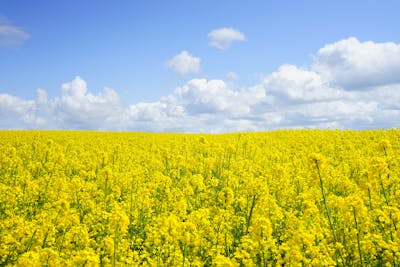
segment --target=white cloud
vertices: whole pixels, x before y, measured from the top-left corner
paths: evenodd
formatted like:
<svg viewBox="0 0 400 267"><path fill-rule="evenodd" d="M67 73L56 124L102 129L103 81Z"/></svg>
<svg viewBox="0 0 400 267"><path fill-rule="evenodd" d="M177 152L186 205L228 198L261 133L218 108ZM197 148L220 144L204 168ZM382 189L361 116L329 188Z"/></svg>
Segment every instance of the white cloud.
<svg viewBox="0 0 400 267"><path fill-rule="evenodd" d="M11 24L6 18L2 17L0 17L0 47L10 47L17 46L21 44L25 41L30 38L30 35L25 31L21 28Z"/></svg>
<svg viewBox="0 0 400 267"><path fill-rule="evenodd" d="M192 73L196 73L200 71L200 64L201 60L199 57L195 57L187 52L188 51L182 51L181 53L175 56L167 62L167 67L168 67L177 74L184 75Z"/></svg>
<svg viewBox="0 0 400 267"><path fill-rule="evenodd" d="M123 104L115 90L107 88L97 94L92 94L88 89L86 82L79 77L61 86L60 97L49 98L45 90L38 88L35 100L26 100L7 94L0 94L0 128L51 128L153 131L206 132L251 131L284 128L367 128L398 127L400 114L400 83L391 75L380 74L381 78L377 80L366 80L361 84L362 68L355 64L347 63L349 73L341 73L342 68L332 62L350 61L353 56L346 57L341 49L334 53L324 51L326 47L345 46L352 51L352 45L370 51L363 56L379 54L381 50L385 50L384 57L391 60L387 65L396 66L397 49L387 48L386 44L371 43L365 47L358 40L350 38L324 47L318 51L313 65L308 68L302 68L292 65L282 65L274 72L267 75L258 83L250 87L245 87L219 79L191 79L170 94L150 103L138 103L129 105ZM357 89L343 77L350 77L354 71L354 77L360 78ZM357 57L359 61L368 62L373 59ZM381 70L385 70L386 65L382 63ZM393 45L387 47L397 47L398 43ZM374 71L366 68L364 72ZM330 59L326 60L328 53Z"/></svg>
<svg viewBox="0 0 400 267"><path fill-rule="evenodd" d="M285 101L298 101L302 102L307 101L314 101L330 99L337 99L343 97L344 92L342 90L333 88L325 81L321 75L313 71L301 69L293 65L282 65L277 71L269 75L263 80L263 84L270 94L282 99Z"/></svg>
<svg viewBox="0 0 400 267"><path fill-rule="evenodd" d="M224 49L229 48L232 42L237 41L245 41L246 39L245 35L241 32L235 29L231 28L219 28L221 29L216 29L208 33L208 37L210 40L209 45L215 47L219 49Z"/></svg>
<svg viewBox="0 0 400 267"><path fill-rule="evenodd" d="M116 92L110 88L106 88L100 93L96 95L87 92L86 82L79 77L77 77L72 81L61 86L61 96L49 100L47 94L42 88L37 90L35 100L23 100L17 97L6 94L0 94L0 120L7 118L13 117L19 121L21 125L12 125L4 128L45 128L92 129L99 129L112 127L116 125L109 125L106 123L117 119L122 109L122 104Z"/></svg>
<svg viewBox="0 0 400 267"><path fill-rule="evenodd" d="M223 111L231 108L232 103L232 99L236 97L236 94L228 86L224 81L220 80L212 80L208 81L205 79L192 79L185 85L179 88L175 92L174 97L179 104L183 105L187 109L189 113L213 113Z"/></svg>
<svg viewBox="0 0 400 267"><path fill-rule="evenodd" d="M238 78L238 77L237 73L232 71L233 72L228 72L226 75L227 78L233 80L237 80Z"/></svg>
<svg viewBox="0 0 400 267"><path fill-rule="evenodd" d="M35 102L31 100L26 101L14 96L7 94L0 94L0 118L2 118L2 122L4 120L0 125L15 127L17 122L20 121L24 125L29 126L33 121L38 122L32 114L33 114L35 106Z"/></svg>
<svg viewBox="0 0 400 267"><path fill-rule="evenodd" d="M361 42L355 38L352 37L347 39L327 45L319 50L315 56L313 69L319 73L332 84L338 85L347 90L358 89L362 90L368 87L378 86L400 82L400 44L388 42L388 43Z"/></svg>

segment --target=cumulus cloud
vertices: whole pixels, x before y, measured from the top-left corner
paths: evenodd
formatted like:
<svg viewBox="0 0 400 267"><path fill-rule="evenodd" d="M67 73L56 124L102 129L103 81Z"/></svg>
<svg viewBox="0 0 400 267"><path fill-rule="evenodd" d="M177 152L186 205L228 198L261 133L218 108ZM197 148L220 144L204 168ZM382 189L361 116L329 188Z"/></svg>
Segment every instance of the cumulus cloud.
<svg viewBox="0 0 400 267"><path fill-rule="evenodd" d="M237 41L245 41L246 39L245 35L241 32L235 29L231 28L219 28L221 29L216 29L208 33L208 37L210 40L209 45L215 47L219 49L224 49L229 48L232 42Z"/></svg>
<svg viewBox="0 0 400 267"><path fill-rule="evenodd" d="M100 93L96 95L87 92L86 82L79 77L77 77L69 83L64 83L61 87L61 95L52 99L48 98L46 91L42 89L37 89L35 100L24 100L14 96L6 94L0 94L0 120L7 118L13 118L20 122L20 125L13 125L4 128L54 128L61 129L65 128L70 129L96 129L109 128L108 122L112 122L114 120L118 120L118 113L122 111L122 104L116 92L110 88L106 88Z"/></svg>
<svg viewBox="0 0 400 267"><path fill-rule="evenodd" d="M124 130L139 131L198 132L255 131L283 128L347 128L360 129L367 128L398 127L400 114L400 83L392 74L382 73L390 66L396 66L400 60L397 51L399 44L361 42L354 38L349 38L326 46L317 52L309 69L287 64L281 66L275 71L267 75L255 85L246 87L220 79L192 79L157 101L149 103L126 104L122 102L115 90L106 87L99 94L92 94L84 80L78 77L60 87L60 96L49 98L45 90L38 88L35 99L27 100L8 94L0 94L0 128L38 128ZM363 66L358 62L375 62L369 56L374 58L378 53L381 57L382 65L375 63L380 72ZM348 51L357 51L358 56L350 55ZM353 72L357 82L349 80ZM379 76L372 79L368 77L374 73ZM363 71L369 74L363 76ZM346 68L349 73L343 72Z"/></svg>
<svg viewBox="0 0 400 267"><path fill-rule="evenodd" d="M10 47L17 46L21 44L31 37L30 36L26 31L23 30L23 29L12 24L5 18L4 17L0 17L0 47Z"/></svg>
<svg viewBox="0 0 400 267"><path fill-rule="evenodd" d="M361 42L353 37L330 44L329 44L320 49L315 55L313 69L317 71L327 80L332 84L340 86L344 89L348 90L359 89L363 90L368 87L380 86L382 85L400 83L400 45L392 42L382 43L375 43L371 41Z"/></svg>
<svg viewBox="0 0 400 267"><path fill-rule="evenodd" d="M222 113L226 116L241 116L250 113L250 107L259 101L260 98L264 97L263 91L259 96L251 90L241 91L236 90L222 80L193 79L183 86L176 89L174 94L170 98L174 104L184 107L184 108L188 114L201 114L206 113L211 114Z"/></svg>
<svg viewBox="0 0 400 267"><path fill-rule="evenodd" d="M325 100L329 99L334 100L343 97L343 91L339 89L331 87L323 78L319 73L313 71L301 69L293 65L282 65L278 70L269 75L263 80L263 84L270 94L285 102L290 101L294 102L317 101Z"/></svg>
<svg viewBox="0 0 400 267"><path fill-rule="evenodd" d="M168 67L177 74L184 75L192 73L196 73L200 71L200 65L201 59L192 55L188 52L186 51L182 51L181 53L175 56L169 60L167 62L167 67Z"/></svg>

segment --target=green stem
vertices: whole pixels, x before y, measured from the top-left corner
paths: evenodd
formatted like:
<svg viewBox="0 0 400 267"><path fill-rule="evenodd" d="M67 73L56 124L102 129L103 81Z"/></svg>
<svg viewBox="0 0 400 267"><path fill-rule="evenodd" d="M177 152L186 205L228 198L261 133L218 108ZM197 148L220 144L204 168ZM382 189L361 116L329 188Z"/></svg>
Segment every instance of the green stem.
<svg viewBox="0 0 400 267"><path fill-rule="evenodd" d="M327 216L329 225L331 229L334 239L335 242L337 242L337 239L332 222L329 207L328 209L326 198L324 189L322 176L319 167L317 163L316 165L318 174L320 183L321 192L322 194L325 211Z"/></svg>
<svg viewBox="0 0 400 267"><path fill-rule="evenodd" d="M114 247L113 258L113 262L112 266L115 267L116 265L116 261L118 246L118 241L117 239L119 235L119 228L117 224L115 228L114 243Z"/></svg>
<svg viewBox="0 0 400 267"><path fill-rule="evenodd" d="M360 260L360 266L362 267L363 265L363 260L361 248L360 241L360 233L357 220L356 215L356 211L354 205L353 207L353 213L356 227L357 231L357 241L358 249Z"/></svg>
<svg viewBox="0 0 400 267"><path fill-rule="evenodd" d="M253 211L256 204L257 199L257 195L254 195L253 197L251 206L249 214L247 219L246 228L246 233L250 232L249 231L249 229L251 222Z"/></svg>
<svg viewBox="0 0 400 267"><path fill-rule="evenodd" d="M321 172L319 167L318 162L315 162L319 179L320 183L320 186L324 204L325 210L328 220L330 228L332 232L335 243L335 244L339 242L338 241L335 231L332 221L330 211L328 207L325 194ZM339 248L338 250L339 254L342 261L343 266L344 264L344 258Z"/></svg>
<svg viewBox="0 0 400 267"><path fill-rule="evenodd" d="M371 192L369 186L368 188L368 192L369 202L370 210L374 209L372 207Z"/></svg>

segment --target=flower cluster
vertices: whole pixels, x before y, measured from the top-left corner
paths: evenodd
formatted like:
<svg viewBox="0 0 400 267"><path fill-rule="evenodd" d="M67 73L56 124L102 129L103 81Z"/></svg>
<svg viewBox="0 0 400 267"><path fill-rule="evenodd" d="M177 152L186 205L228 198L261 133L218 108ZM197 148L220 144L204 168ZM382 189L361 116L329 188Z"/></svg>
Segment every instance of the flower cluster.
<svg viewBox="0 0 400 267"><path fill-rule="evenodd" d="M215 135L89 132L69 131L0 131L0 265L31 266L295 266L400 266L400 130L350 131L299 130Z"/></svg>

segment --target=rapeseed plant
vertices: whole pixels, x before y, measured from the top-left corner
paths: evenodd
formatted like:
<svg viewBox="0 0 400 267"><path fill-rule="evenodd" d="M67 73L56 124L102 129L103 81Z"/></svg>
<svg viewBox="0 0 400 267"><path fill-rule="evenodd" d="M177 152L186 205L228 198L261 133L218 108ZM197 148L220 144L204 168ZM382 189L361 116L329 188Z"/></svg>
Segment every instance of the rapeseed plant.
<svg viewBox="0 0 400 267"><path fill-rule="evenodd" d="M15 266L400 266L400 156L400 130L382 130L360 131L283 130L263 133L247 133L212 135L83 132L75 131L0 131L0 266Z"/></svg>

